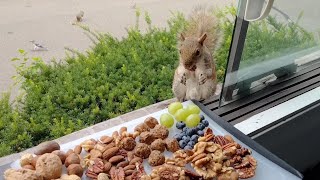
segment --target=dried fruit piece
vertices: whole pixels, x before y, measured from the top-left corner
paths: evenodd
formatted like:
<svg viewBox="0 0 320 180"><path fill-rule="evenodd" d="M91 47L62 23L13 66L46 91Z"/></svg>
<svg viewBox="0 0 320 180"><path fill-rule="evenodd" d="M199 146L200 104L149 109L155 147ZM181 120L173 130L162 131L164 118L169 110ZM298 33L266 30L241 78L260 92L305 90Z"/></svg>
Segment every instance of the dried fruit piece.
<svg viewBox="0 0 320 180"><path fill-rule="evenodd" d="M162 139L166 139L168 137L169 133L168 129L167 128L163 126L158 124L159 125L157 125L152 129L150 131L153 135L154 137L158 139L158 138Z"/></svg>
<svg viewBox="0 0 320 180"><path fill-rule="evenodd" d="M155 139L155 138L152 133L148 132L142 132L140 135L139 141L142 143L144 143L150 145Z"/></svg>
<svg viewBox="0 0 320 180"><path fill-rule="evenodd" d="M164 155L159 151L155 150L153 151L152 151L148 159L148 163L152 166L156 166L161 165L165 163L165 159Z"/></svg>
<svg viewBox="0 0 320 180"><path fill-rule="evenodd" d="M166 139L166 146L167 150L171 152L175 152L179 150L180 148L178 141L174 138L168 138L170 139Z"/></svg>
<svg viewBox="0 0 320 180"><path fill-rule="evenodd" d="M134 151L136 156L141 157L143 159L144 159L148 158L151 152L151 150L147 144L142 143L138 143L135 148Z"/></svg>
<svg viewBox="0 0 320 180"><path fill-rule="evenodd" d="M156 119L153 117L150 117L146 118L144 122L148 127L152 129L153 128L157 125L159 124L157 120L158 119Z"/></svg>
<svg viewBox="0 0 320 180"><path fill-rule="evenodd" d="M165 144L164 140L160 139L156 139L156 140L152 142L150 147L151 147L152 150L157 150L161 152L164 152L166 148L166 142Z"/></svg>
<svg viewBox="0 0 320 180"><path fill-rule="evenodd" d="M131 137L126 137L122 139L120 143L120 147L121 147L126 150L129 151L133 150L134 149L136 145L136 141Z"/></svg>
<svg viewBox="0 0 320 180"><path fill-rule="evenodd" d="M147 131L151 130L150 129L149 126L144 123L142 123L138 125L134 128L134 131L136 131L140 133Z"/></svg>

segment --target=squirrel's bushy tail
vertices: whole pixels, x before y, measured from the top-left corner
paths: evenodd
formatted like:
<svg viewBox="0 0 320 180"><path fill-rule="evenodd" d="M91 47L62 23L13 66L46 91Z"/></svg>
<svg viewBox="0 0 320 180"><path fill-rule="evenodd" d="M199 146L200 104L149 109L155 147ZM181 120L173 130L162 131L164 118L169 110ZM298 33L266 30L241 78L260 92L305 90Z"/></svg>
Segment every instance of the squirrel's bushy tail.
<svg viewBox="0 0 320 180"><path fill-rule="evenodd" d="M222 39L222 34L219 30L218 25L218 20L214 14L212 9L207 8L204 6L198 6L193 9L193 11L188 20L188 24L184 29L182 32L185 37L195 37L200 38L203 33L207 33L207 37L204 42L204 44L211 52L212 53L218 48Z"/></svg>

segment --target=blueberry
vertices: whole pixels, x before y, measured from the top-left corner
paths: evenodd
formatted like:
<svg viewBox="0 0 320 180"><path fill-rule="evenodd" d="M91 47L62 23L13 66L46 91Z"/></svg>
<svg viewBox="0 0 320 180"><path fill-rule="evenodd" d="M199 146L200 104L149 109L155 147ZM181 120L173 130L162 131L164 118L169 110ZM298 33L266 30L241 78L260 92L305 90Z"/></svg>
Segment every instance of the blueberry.
<svg viewBox="0 0 320 180"><path fill-rule="evenodd" d="M181 133L180 131L181 136L187 136L186 132L182 131Z"/></svg>
<svg viewBox="0 0 320 180"><path fill-rule="evenodd" d="M187 144L188 143L184 140L180 140L179 143L180 148L184 148Z"/></svg>
<svg viewBox="0 0 320 180"><path fill-rule="evenodd" d="M181 130L185 132L190 128L186 127L185 127Z"/></svg>
<svg viewBox="0 0 320 180"><path fill-rule="evenodd" d="M190 140L190 137L188 136L183 136L182 139L183 140L187 142L191 141Z"/></svg>
<svg viewBox="0 0 320 180"><path fill-rule="evenodd" d="M196 143L193 141L189 141L187 145L191 147L193 147Z"/></svg>
<svg viewBox="0 0 320 180"><path fill-rule="evenodd" d="M193 128L189 128L186 132L187 135L191 137L192 135L197 133L197 129Z"/></svg>
<svg viewBox="0 0 320 180"><path fill-rule="evenodd" d="M207 120L203 120L202 123L203 125L204 123L205 127L209 126L209 122Z"/></svg>
<svg viewBox="0 0 320 180"><path fill-rule="evenodd" d="M180 141L184 135L185 134L178 133L180 134L175 134L174 137L177 141Z"/></svg>
<svg viewBox="0 0 320 180"><path fill-rule="evenodd" d="M195 134L196 135L194 135L189 139L192 141L196 143L198 142L198 140L199 136Z"/></svg>
<svg viewBox="0 0 320 180"><path fill-rule="evenodd" d="M204 131L202 130L200 130L196 133L200 136L203 136L204 135Z"/></svg>
<svg viewBox="0 0 320 180"><path fill-rule="evenodd" d="M200 121L204 120L205 119L204 115L201 114L200 117Z"/></svg>
<svg viewBox="0 0 320 180"><path fill-rule="evenodd" d="M184 147L184 150L192 150L193 148L188 145Z"/></svg>
<svg viewBox="0 0 320 180"><path fill-rule="evenodd" d="M181 130L187 125L183 122L177 122L176 124L176 128Z"/></svg>
<svg viewBox="0 0 320 180"><path fill-rule="evenodd" d="M205 129L206 125L205 127L205 124L201 123L199 123L197 127L198 130L202 130Z"/></svg>

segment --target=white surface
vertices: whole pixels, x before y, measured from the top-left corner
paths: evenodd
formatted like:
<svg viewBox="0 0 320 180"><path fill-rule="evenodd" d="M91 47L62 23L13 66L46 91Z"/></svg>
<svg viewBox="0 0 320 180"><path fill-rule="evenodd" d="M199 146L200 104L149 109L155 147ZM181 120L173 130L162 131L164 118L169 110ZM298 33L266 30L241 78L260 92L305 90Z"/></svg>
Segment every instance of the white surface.
<svg viewBox="0 0 320 180"><path fill-rule="evenodd" d="M249 134L259 129L280 119L314 102L320 99L320 87L318 87L301 95L287 101L274 107L255 115L239 123L234 126L245 134Z"/></svg>
<svg viewBox="0 0 320 180"><path fill-rule="evenodd" d="M272 179L283 180L296 180L300 179L288 172L272 162L262 156L254 151L252 151L252 155L256 158L258 165L256 171L256 175L249 180L268 180ZM160 115L167 112L167 108L163 110L159 111L150 115L143 117L137 119L121 125L113 127L97 133L79 139L66 144L61 145L61 150L66 151L69 149L73 149L75 145L77 145L87 139L93 138L98 139L103 135L107 135L111 136L114 131L120 129L120 127L125 126L127 127L129 132L132 132L135 126L144 121L146 117L152 116L159 119ZM224 135L229 133L221 127L213 121L209 119L209 117L204 114L205 117L210 123L209 127L213 130L214 134L219 135ZM174 124L174 128L170 129L169 137L171 137L178 131ZM16 161L10 165L13 168L20 168L19 161ZM144 161L144 166L147 173L150 173L151 169L149 165ZM240 142L237 138L233 137L235 141L236 141L243 146L248 147ZM184 103L184 105L193 103L189 101ZM87 179L84 174L83 179ZM164 153L169 155L169 152Z"/></svg>

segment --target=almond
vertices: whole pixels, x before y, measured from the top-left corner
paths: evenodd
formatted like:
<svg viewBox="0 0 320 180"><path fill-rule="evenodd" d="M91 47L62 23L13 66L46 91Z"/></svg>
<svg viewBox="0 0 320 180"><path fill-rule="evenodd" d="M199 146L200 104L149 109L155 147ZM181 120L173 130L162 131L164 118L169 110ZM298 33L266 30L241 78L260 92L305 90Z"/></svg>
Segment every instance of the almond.
<svg viewBox="0 0 320 180"><path fill-rule="evenodd" d="M126 170L125 173L126 176L130 175L136 170Z"/></svg>
<svg viewBox="0 0 320 180"><path fill-rule="evenodd" d="M123 168L129 165L129 162L127 161L123 161L119 163L118 163L116 167L119 168L119 167L123 167Z"/></svg>
<svg viewBox="0 0 320 180"><path fill-rule="evenodd" d="M129 170L133 170L137 167L136 166L132 164L130 165L126 165L128 166L124 167L124 171Z"/></svg>
<svg viewBox="0 0 320 180"><path fill-rule="evenodd" d="M118 154L116 153L120 150L119 149L118 147L112 147L112 148L105 150L105 152L103 154L103 159L108 160L116 154Z"/></svg>
<svg viewBox="0 0 320 180"><path fill-rule="evenodd" d="M130 166L131 164L134 165L135 165L137 161L138 162L142 163L143 161L143 159L139 157L137 157L133 158L130 162Z"/></svg>
<svg viewBox="0 0 320 180"><path fill-rule="evenodd" d="M109 159L109 162L113 164L118 163L124 160L125 159L124 156L118 155L116 156L114 156Z"/></svg>
<svg viewBox="0 0 320 180"><path fill-rule="evenodd" d="M114 138L112 137L106 136L102 136L100 139L100 141L104 144L108 144L114 140Z"/></svg>
<svg viewBox="0 0 320 180"><path fill-rule="evenodd" d="M77 145L74 149L74 153L79 154L81 154L82 150L82 147L79 145Z"/></svg>

